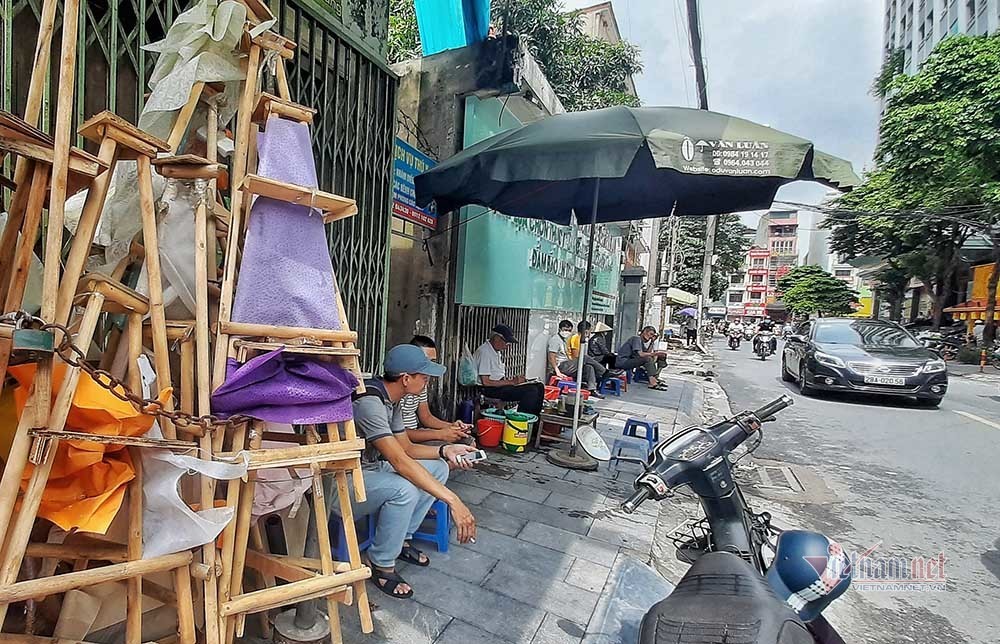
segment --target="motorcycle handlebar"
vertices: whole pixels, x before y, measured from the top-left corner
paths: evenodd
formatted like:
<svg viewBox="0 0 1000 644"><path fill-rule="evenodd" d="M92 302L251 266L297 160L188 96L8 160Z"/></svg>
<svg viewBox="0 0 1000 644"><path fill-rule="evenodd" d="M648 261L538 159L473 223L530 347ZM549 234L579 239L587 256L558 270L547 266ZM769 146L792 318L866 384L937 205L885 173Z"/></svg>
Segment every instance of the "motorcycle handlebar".
<svg viewBox="0 0 1000 644"><path fill-rule="evenodd" d="M621 506L624 512L630 514L634 513L637 508L652 495L652 491L647 485L641 485Z"/></svg>
<svg viewBox="0 0 1000 644"><path fill-rule="evenodd" d="M753 412L759 420L763 420L767 419L790 406L794 403L793 399L787 395L783 395Z"/></svg>

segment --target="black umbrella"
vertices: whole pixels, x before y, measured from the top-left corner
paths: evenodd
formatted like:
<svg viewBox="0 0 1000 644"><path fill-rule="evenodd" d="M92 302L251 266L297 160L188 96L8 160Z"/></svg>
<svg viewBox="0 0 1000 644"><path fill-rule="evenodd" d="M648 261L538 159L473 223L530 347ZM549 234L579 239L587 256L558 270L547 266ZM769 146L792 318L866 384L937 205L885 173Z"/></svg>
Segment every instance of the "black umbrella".
<svg viewBox="0 0 1000 644"><path fill-rule="evenodd" d="M415 179L417 205L424 206L435 200L439 213L476 203L512 216L538 218L569 226L575 212L578 222L591 224L582 318L587 319L591 294L594 224L672 215L709 215L768 208L781 185L798 180L814 180L844 190L859 182L849 162L815 150L812 142L747 120L705 110L675 107L611 108L552 116L496 135L464 150ZM571 455L576 456L576 421ZM581 364L587 349L581 345ZM582 378L582 363L577 378Z"/></svg>

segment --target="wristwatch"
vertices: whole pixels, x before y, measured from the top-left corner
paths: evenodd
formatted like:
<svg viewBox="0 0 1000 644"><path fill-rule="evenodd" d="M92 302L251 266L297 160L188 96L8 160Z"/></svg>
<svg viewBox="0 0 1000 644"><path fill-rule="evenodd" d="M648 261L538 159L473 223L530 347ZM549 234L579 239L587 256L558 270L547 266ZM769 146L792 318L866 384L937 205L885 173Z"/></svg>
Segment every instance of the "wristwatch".
<svg viewBox="0 0 1000 644"><path fill-rule="evenodd" d="M448 460L444 453L444 450L447 445L440 445L439 448L438 455L439 453L439 458L446 461Z"/></svg>

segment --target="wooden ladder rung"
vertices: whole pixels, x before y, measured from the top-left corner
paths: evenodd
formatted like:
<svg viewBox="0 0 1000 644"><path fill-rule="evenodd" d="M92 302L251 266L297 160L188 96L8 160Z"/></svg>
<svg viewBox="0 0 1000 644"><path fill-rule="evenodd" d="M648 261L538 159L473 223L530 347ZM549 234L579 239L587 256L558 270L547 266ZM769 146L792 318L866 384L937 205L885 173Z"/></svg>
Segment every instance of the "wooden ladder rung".
<svg viewBox="0 0 1000 644"><path fill-rule="evenodd" d="M346 603L348 589L347 585L370 578L372 572L365 567L356 570L328 575L318 575L312 578L242 594L234 597L220 606L220 614L226 616L259 612L307 600L338 594L343 596L337 600Z"/></svg>
<svg viewBox="0 0 1000 644"><path fill-rule="evenodd" d="M240 340L236 340L234 344L237 349L244 348L259 351L271 351L282 349L285 353L334 356L360 356L360 350L353 348L327 346L319 345Z"/></svg>
<svg viewBox="0 0 1000 644"><path fill-rule="evenodd" d="M295 121L311 124L317 110L284 99L268 93L261 93L252 116L252 123L265 123L271 116L275 116Z"/></svg>
<svg viewBox="0 0 1000 644"><path fill-rule="evenodd" d="M119 314L126 313L135 313L144 315L149 311L148 299L138 292L100 273L89 273L81 278L78 284L77 293L78 297L94 292L102 293L106 300L103 310L107 312Z"/></svg>
<svg viewBox="0 0 1000 644"><path fill-rule="evenodd" d="M318 209L324 213L323 218L325 224L355 215L358 211L355 200L324 191L291 184L253 174L246 176L241 186L242 190L249 193L277 200Z"/></svg>
<svg viewBox="0 0 1000 644"><path fill-rule="evenodd" d="M254 338L305 339L310 340L349 343L357 342L358 337L356 332L341 330L317 329L302 327L289 327L228 321L220 321L216 324L221 332L230 336L244 336Z"/></svg>
<svg viewBox="0 0 1000 644"><path fill-rule="evenodd" d="M187 441L126 436L120 436L93 434L83 432L63 431L39 428L29 429L29 435L39 438L48 439L83 441L111 445L118 445L142 448L168 449L175 450L188 451L198 448L197 443Z"/></svg>
<svg viewBox="0 0 1000 644"><path fill-rule="evenodd" d="M322 464L330 462L358 460L365 445L363 439L354 439L288 447L272 448L223 453L217 454L219 458L238 460L245 459L249 470L272 469L314 464Z"/></svg>
<svg viewBox="0 0 1000 644"><path fill-rule="evenodd" d="M294 56L294 52L297 46L295 42L269 29L252 38L252 43L267 51L275 51L282 59L291 60Z"/></svg>
<svg viewBox="0 0 1000 644"><path fill-rule="evenodd" d="M17 155L50 165L54 164L54 152L52 147L34 141L17 138L0 129L0 150L11 152ZM92 179L107 169L108 165L96 157L76 147L70 149L69 160L69 166L70 180L75 184L85 180Z"/></svg>

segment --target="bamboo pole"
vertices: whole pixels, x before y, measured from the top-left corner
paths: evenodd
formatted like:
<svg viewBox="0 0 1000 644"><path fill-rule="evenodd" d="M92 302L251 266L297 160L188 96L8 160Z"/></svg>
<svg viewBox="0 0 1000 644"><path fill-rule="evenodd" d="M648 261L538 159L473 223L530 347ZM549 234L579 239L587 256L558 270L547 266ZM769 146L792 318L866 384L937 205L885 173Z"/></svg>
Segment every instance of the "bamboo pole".
<svg viewBox="0 0 1000 644"><path fill-rule="evenodd" d="M363 569L329 575L318 576L314 578L245 594L223 604L220 611L225 616L256 612L281 607L293 602L327 596L341 587L370 578L370 569Z"/></svg>
<svg viewBox="0 0 1000 644"><path fill-rule="evenodd" d="M329 514L324 491L322 472L318 463L314 462L310 466L312 474L312 484L313 506L322 571L324 575L335 575L332 553L332 545L329 530ZM335 598L327 596L327 611L333 644L339 644L343 641L339 615L339 609ZM320 442L318 433L313 425L307 425L305 429L308 446L314 446ZM349 533L354 534L353 523L348 524L345 516L344 531L345 535Z"/></svg>
<svg viewBox="0 0 1000 644"><path fill-rule="evenodd" d="M75 589L103 583L121 581L137 575L148 575L171 570L191 564L192 556L190 550L154 558L127 562L39 579L36 579L0 586L0 603L7 604L48 595L63 593Z"/></svg>
<svg viewBox="0 0 1000 644"><path fill-rule="evenodd" d="M108 165L107 169L95 178L91 183L70 248L66 261L63 279L59 289L56 311L56 321L62 324L68 323L76 290L92 245L94 236L105 202L118 157L118 142L106 136L102 141L98 155L99 159Z"/></svg>
<svg viewBox="0 0 1000 644"><path fill-rule="evenodd" d="M246 481L241 485L235 481L230 483L243 488L240 492L235 516L233 520L236 526L233 542L232 556L228 578L223 578L223 589L226 594L224 603L241 594L250 527L253 520L252 510L257 474L253 471L248 471ZM249 449L254 450L260 449L263 428L259 421L254 421L250 436ZM225 618L225 643L231 643L236 631L236 616ZM219 611L225 617L226 613Z"/></svg>
<svg viewBox="0 0 1000 644"><path fill-rule="evenodd" d="M127 548L130 561L137 561L142 559L143 520L142 513L143 508L142 469L141 455L137 449L129 449L135 476L129 485L127 510L128 516L128 529ZM136 575L126 579L126 644L142 644L142 576Z"/></svg>
<svg viewBox="0 0 1000 644"><path fill-rule="evenodd" d="M255 97L257 93L257 79L262 49L256 45L251 45L249 55L246 80L240 100L238 111L233 169L229 182L232 188L231 212L226 253L224 259L224 270L218 315L219 325L216 341L213 377L213 387L219 387L225 379L225 366L228 349L228 332L224 329L223 324L230 321L241 227L243 199L243 191L235 188L241 184L247 171L247 153L250 135L250 129Z"/></svg>
<svg viewBox="0 0 1000 644"><path fill-rule="evenodd" d="M161 390L171 386L170 370L162 287L162 279L157 237L155 206L153 194L150 158L144 155L139 155L136 160L137 166L143 238L148 282L148 301L154 356L154 363L157 380L157 388ZM164 437L170 439L177 438L172 422L164 418L160 421ZM173 406L172 400L167 399L165 406L166 410L172 410Z"/></svg>
<svg viewBox="0 0 1000 644"><path fill-rule="evenodd" d="M199 101L205 84L202 80L194 83L190 92L188 100L179 112L177 118L167 141L171 153L176 155L181 142L186 132Z"/></svg>
<svg viewBox="0 0 1000 644"><path fill-rule="evenodd" d="M30 186L37 186L37 189L30 189L21 230L21 242L17 247L11 273L11 278L6 295L4 311L14 311L22 308L22 301L27 281L36 238L40 227L45 196L45 191L42 187L48 185L49 168L46 164L35 162Z"/></svg>
<svg viewBox="0 0 1000 644"><path fill-rule="evenodd" d="M181 644L196 644L196 639L190 573L187 565L177 567L173 570L174 588L177 599L176 603L178 622L178 636Z"/></svg>

